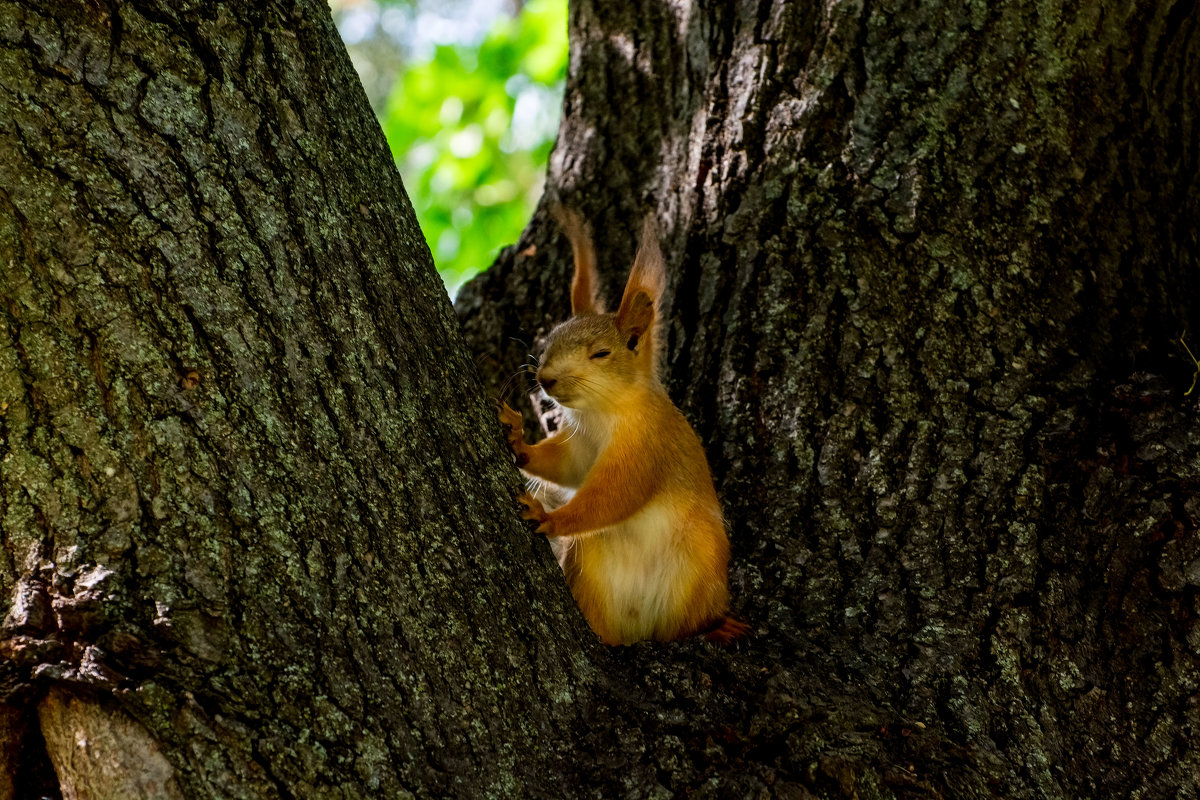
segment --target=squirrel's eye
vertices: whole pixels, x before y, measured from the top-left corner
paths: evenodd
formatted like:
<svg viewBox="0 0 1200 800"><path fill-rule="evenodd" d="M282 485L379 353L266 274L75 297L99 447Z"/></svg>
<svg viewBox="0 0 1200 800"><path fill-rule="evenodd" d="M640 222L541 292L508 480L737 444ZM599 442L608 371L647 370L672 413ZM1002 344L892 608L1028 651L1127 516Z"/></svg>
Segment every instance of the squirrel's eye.
<svg viewBox="0 0 1200 800"><path fill-rule="evenodd" d="M611 354L609 350L601 350L594 353L589 356L590 359L598 359L607 357Z"/></svg>

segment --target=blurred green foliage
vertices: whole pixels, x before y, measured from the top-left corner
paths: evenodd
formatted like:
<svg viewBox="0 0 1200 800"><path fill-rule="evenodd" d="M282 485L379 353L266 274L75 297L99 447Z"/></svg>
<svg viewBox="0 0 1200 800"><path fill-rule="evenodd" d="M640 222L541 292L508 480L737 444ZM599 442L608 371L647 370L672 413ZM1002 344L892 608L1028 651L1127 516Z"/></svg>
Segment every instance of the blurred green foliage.
<svg viewBox="0 0 1200 800"><path fill-rule="evenodd" d="M429 61L407 65L395 84L380 119L438 269L450 291L491 264L499 248L516 241L540 197L545 168L556 130L567 63L566 0L530 0L516 17L501 16L479 46L438 45Z"/></svg>

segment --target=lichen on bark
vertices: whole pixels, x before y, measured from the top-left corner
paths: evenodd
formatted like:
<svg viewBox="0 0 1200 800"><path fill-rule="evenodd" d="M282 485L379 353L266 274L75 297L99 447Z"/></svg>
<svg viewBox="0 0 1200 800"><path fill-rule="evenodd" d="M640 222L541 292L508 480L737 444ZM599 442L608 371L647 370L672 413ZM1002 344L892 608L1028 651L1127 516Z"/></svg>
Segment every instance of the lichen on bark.
<svg viewBox="0 0 1200 800"><path fill-rule="evenodd" d="M19 623L5 629L4 697L18 708L53 690L110 703L159 745L185 796L509 796L563 754L555 745L525 759L518 742L560 738L575 715L563 710L592 679L582 631L550 555L529 538L509 506L516 478L382 138L322 4L262 8L135 2L66 9L7 2L0 25L0 137L0 384L6 452L0 465L5 563L0 584L10 599L35 582L50 612L44 624ZM46 736L53 762L69 758L70 736Z"/></svg>
<svg viewBox="0 0 1200 800"><path fill-rule="evenodd" d="M787 718L816 696L860 716L841 725L877 734L841 760L782 735L776 769L755 773L829 794L1061 797L1113 795L1196 796L1193 711L1170 663L1196 668L1194 595L1173 596L1183 558L1156 562L1156 548L1190 552L1197 521L1173 499L1192 491L1196 407L1180 398L1181 387L1146 373L1183 374L1168 342L1197 323L1195 254L1188 221L1200 208L1195 137L1187 122L1197 96L1195 18L1186 5L1120 9L1034 5L851 3L817 6L771 3L641 9L574 5L571 70L547 198L578 208L595 222L606 280L619 276L633 239L628 222L650 206L667 233L670 390L708 444L732 530L735 604L757 624L760 638L733 661L735 730L757 729L754 709L779 683L800 688L775 712ZM517 246L458 296L458 313L493 386L525 357L515 351L564 314L569 258L549 218L538 214ZM1144 465L1155 434L1172 439L1174 456L1152 480ZM1138 508L1080 514L1116 492ZM657 674L674 655L643 653L637 668ZM1131 747L1119 725L1158 736ZM639 43L633 57L619 46L633 30ZM854 781L882 769L884 782ZM1132 767L1134 750L1151 768ZM822 674L823 692L806 681Z"/></svg>

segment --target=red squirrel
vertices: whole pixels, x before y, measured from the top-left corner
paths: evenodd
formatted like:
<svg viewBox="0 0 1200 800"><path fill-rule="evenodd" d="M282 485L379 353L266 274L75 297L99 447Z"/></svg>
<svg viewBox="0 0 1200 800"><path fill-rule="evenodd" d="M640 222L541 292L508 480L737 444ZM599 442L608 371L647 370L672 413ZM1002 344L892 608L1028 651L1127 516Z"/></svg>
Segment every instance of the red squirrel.
<svg viewBox="0 0 1200 800"><path fill-rule="evenodd" d="M648 217L619 308L607 314L599 298L595 253L587 227L575 213L560 208L555 214L573 246L575 270L571 288L572 316L549 333L537 377L540 388L562 408L566 424L538 445L524 443L521 414L502 403L499 416L518 465L528 477L558 486L569 500L549 512L528 490L519 494L523 518L538 522L537 532L550 536L572 593L588 623L606 645L628 644L643 640L670 641L701 632L724 645L746 633L747 625L729 616L727 579L729 544L707 460L699 438L664 390L656 358L660 319L656 307L665 285L665 267L653 221Z"/></svg>

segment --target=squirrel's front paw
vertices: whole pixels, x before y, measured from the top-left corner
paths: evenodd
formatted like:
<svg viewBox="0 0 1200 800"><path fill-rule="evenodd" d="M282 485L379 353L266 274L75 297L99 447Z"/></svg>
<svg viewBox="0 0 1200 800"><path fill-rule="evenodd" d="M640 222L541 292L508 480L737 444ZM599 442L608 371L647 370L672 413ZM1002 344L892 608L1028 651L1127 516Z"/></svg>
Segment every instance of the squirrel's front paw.
<svg viewBox="0 0 1200 800"><path fill-rule="evenodd" d="M513 409L505 402L501 402L498 409L498 417L507 443L512 451L517 457L517 466L522 466L528 461L528 457L523 451L523 417L519 412Z"/></svg>
<svg viewBox="0 0 1200 800"><path fill-rule="evenodd" d="M539 523L535 532L544 534L551 535L551 524L543 503L524 489L517 497L518 503L522 506L521 517L527 520L532 520Z"/></svg>

